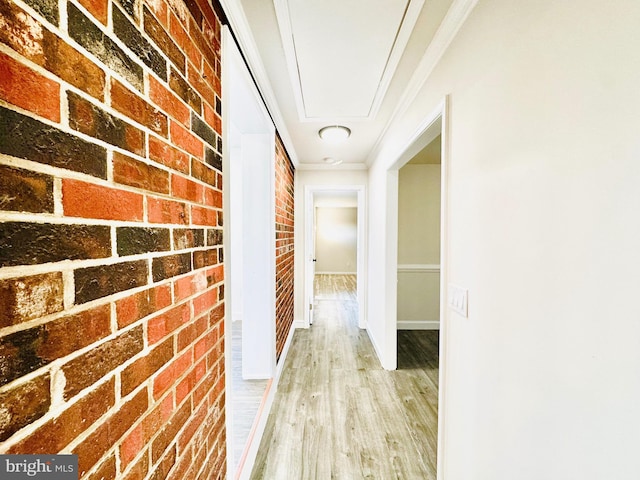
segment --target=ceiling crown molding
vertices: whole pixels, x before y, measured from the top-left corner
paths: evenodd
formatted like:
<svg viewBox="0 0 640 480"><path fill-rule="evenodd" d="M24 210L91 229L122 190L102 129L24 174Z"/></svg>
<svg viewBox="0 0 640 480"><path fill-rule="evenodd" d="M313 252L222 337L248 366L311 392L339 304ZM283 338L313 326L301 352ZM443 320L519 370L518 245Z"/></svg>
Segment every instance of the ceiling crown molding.
<svg viewBox="0 0 640 480"><path fill-rule="evenodd" d="M238 46L248 65L250 71L264 100L267 109L272 117L277 131L294 166L298 168L300 164L294 145L289 133L258 50L241 3L233 0L219 0L229 20L230 28L238 42Z"/></svg>
<svg viewBox="0 0 640 480"><path fill-rule="evenodd" d="M389 50L375 90L366 113L355 113L326 116L309 113L309 106L305 99L305 85L303 85L303 73L298 57L299 52L296 46L296 37L292 25L290 6L290 0L273 0L278 26L280 33L285 59L295 101L299 122L338 122L345 123L355 120L374 120L383 101L391 81L394 76L415 25L426 0L405 0L406 4Z"/></svg>
<svg viewBox="0 0 640 480"><path fill-rule="evenodd" d="M336 165L332 165L316 163L311 164L301 164L298 166L298 170L311 171L334 171L338 170L345 171L360 171L368 169L367 165L363 163L344 163Z"/></svg>
<svg viewBox="0 0 640 480"><path fill-rule="evenodd" d="M418 94L464 23L479 0L454 0L412 76L402 97L394 110L377 141L366 160L366 164L370 166L377 161L383 141L392 125L403 115L415 100Z"/></svg>

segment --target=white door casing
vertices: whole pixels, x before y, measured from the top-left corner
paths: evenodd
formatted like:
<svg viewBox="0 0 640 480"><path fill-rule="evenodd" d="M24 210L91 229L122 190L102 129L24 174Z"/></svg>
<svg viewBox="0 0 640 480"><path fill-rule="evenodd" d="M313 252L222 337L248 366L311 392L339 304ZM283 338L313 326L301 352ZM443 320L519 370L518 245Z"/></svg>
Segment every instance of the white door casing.
<svg viewBox="0 0 640 480"><path fill-rule="evenodd" d="M425 119L408 140L398 156L391 163L387 170L387 222L385 262L388 272L396 272L395 276L387 281L385 289L387 293L387 310L385 330L388 334L385 340L385 348L381 362L388 369L395 369L397 365L397 287L396 283L398 263L398 227L398 170L434 139L438 134L442 134L441 161L440 254L440 317L438 417L437 479L445 478L442 469L442 459L445 446L444 423L446 419L445 403L447 380L447 359L448 345L447 340L448 322L447 293L449 256L448 231L449 153L449 133L448 118L449 98L445 97L436 109Z"/></svg>

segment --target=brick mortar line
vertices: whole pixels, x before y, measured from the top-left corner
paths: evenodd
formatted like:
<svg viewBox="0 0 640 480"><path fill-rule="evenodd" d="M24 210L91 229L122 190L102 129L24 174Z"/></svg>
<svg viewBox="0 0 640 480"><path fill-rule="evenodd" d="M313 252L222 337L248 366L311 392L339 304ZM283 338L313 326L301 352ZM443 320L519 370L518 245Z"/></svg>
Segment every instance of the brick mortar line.
<svg viewBox="0 0 640 480"><path fill-rule="evenodd" d="M143 204L142 206L143 210L142 221L145 225L148 224L152 224L149 220L149 200L148 195L143 195ZM173 232L171 228L169 236L169 240L172 248L174 244L173 241ZM114 239L112 246L117 250L117 244Z"/></svg>
<svg viewBox="0 0 640 480"><path fill-rule="evenodd" d="M53 215L56 217L62 217L63 215L62 185L62 178L53 176L53 190L54 208Z"/></svg>
<svg viewBox="0 0 640 480"><path fill-rule="evenodd" d="M147 255L144 255L144 258L139 259L142 260L147 260L147 285L154 285L153 276L153 259L159 257L154 257L152 258ZM172 294L171 299L172 297L172 304L175 299L174 300L173 289L171 285ZM160 283L164 281L164 280L160 282L158 283ZM169 279L164 279L167 280Z"/></svg>
<svg viewBox="0 0 640 480"><path fill-rule="evenodd" d="M73 270L68 270L62 273L63 281L63 311L68 311L74 307L75 297L75 279Z"/></svg>
<svg viewBox="0 0 640 480"><path fill-rule="evenodd" d="M117 309L115 301L110 301L110 328L112 332L117 332L119 329L117 321ZM146 326L143 325L143 351L148 345L144 341L146 338Z"/></svg>
<svg viewBox="0 0 640 480"><path fill-rule="evenodd" d="M118 246L117 237L117 228L119 228L115 225L109 225L110 232L111 250L111 257L108 258L115 258L119 257L117 250Z"/></svg>
<svg viewBox="0 0 640 480"><path fill-rule="evenodd" d="M116 151L115 149L107 149L106 162L106 181L112 183L110 184L119 185L114 179L115 176L114 171L114 158ZM151 165L147 162L149 161L147 157L140 157L132 153L131 157L138 161L141 161L140 158L144 158L146 164L154 167L157 165ZM148 149L148 138L149 137L145 136L145 148ZM96 176L92 178L97 178Z"/></svg>
<svg viewBox="0 0 640 480"><path fill-rule="evenodd" d="M67 6L68 4L66 0L57 0L58 7L59 11L59 23L58 30L64 40L69 44L68 39L62 36L67 35L68 29L68 10Z"/></svg>

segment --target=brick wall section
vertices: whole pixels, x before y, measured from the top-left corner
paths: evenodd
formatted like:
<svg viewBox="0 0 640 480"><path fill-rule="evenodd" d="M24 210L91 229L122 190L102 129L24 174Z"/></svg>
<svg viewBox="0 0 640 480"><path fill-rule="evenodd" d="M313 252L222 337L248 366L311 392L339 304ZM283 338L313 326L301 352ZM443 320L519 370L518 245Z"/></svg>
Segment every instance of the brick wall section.
<svg viewBox="0 0 640 480"><path fill-rule="evenodd" d="M279 359L292 326L294 317L294 168L279 137L276 137L276 165L275 170L276 186L275 190L276 194L276 352Z"/></svg>
<svg viewBox="0 0 640 480"><path fill-rule="evenodd" d="M0 453L77 453L82 479L223 479L226 474L224 372L221 132L221 9L201 0L53 0L0 0Z"/></svg>

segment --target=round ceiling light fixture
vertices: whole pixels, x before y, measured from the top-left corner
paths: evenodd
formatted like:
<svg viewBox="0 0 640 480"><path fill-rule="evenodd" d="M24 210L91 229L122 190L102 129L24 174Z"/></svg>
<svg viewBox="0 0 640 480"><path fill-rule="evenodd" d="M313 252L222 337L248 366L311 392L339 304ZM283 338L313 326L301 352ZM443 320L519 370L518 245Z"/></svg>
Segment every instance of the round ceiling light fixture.
<svg viewBox="0 0 640 480"><path fill-rule="evenodd" d="M338 165L342 163L342 160L338 159L335 159L331 157L326 157L322 160L327 164L333 166Z"/></svg>
<svg viewBox="0 0 640 480"><path fill-rule="evenodd" d="M320 137L324 140L331 141L339 141L347 139L351 135L351 131L348 127L337 125L332 126L327 126L320 129L318 133Z"/></svg>

